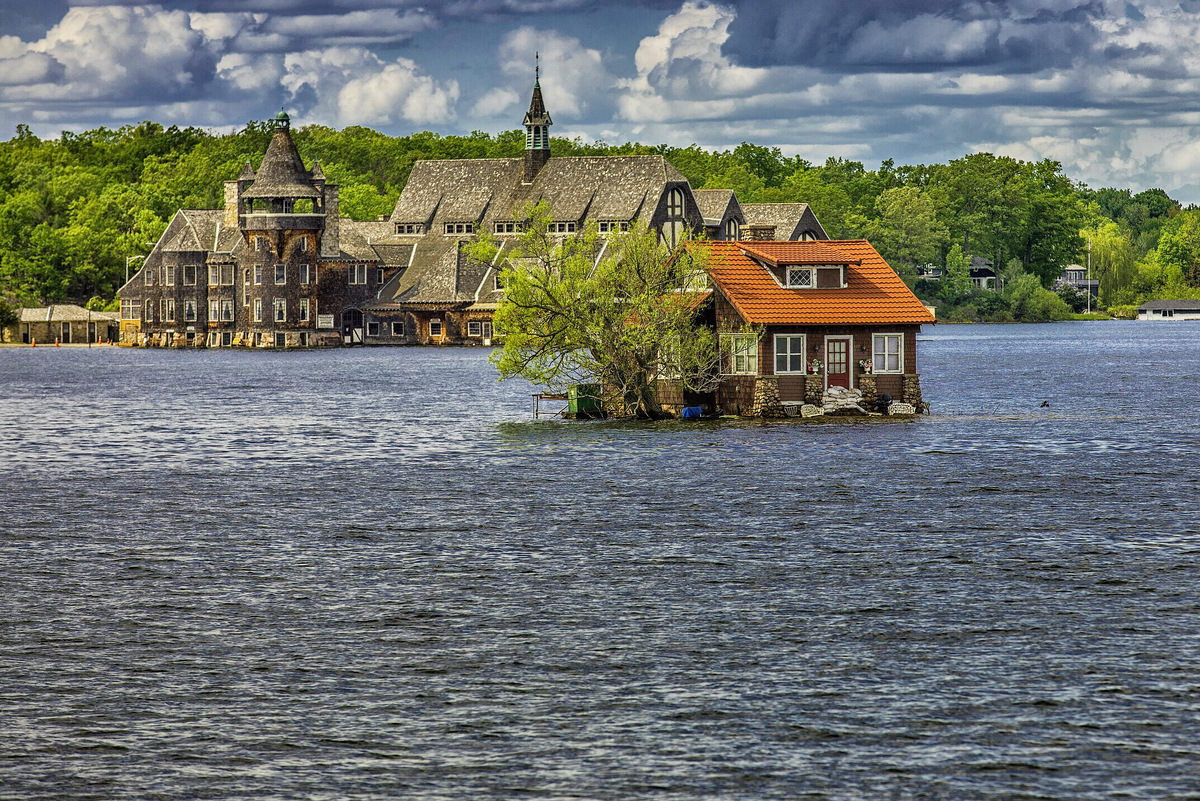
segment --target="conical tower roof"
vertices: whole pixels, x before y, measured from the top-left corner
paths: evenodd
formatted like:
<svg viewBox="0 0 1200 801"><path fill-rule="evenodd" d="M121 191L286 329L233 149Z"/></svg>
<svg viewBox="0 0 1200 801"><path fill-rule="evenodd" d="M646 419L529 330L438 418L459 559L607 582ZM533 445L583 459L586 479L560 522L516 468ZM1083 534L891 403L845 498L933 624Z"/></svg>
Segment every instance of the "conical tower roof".
<svg viewBox="0 0 1200 801"><path fill-rule="evenodd" d="M530 107L524 118L523 125L551 125L552 122L546 110L540 85L540 80L536 80L533 91Z"/></svg>
<svg viewBox="0 0 1200 801"><path fill-rule="evenodd" d="M288 125L278 125L253 182L242 196L248 198L320 198L320 193L313 185L309 171L305 167L291 136Z"/></svg>

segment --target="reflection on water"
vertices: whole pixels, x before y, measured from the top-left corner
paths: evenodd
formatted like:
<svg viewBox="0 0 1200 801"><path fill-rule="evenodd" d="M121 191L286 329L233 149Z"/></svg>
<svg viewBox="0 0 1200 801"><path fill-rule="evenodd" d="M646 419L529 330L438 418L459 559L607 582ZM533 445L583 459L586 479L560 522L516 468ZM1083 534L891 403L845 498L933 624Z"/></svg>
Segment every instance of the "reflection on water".
<svg viewBox="0 0 1200 801"><path fill-rule="evenodd" d="M921 336L922 387L936 414L910 422L878 424L533 422L529 386L496 382L482 350L361 350L270 354L56 349L0 349L0 598L0 796L102 798L467 798L1163 798L1188 796L1200 771L1197 476L1200 437L1192 417L1199 324L1097 324L933 327Z"/></svg>

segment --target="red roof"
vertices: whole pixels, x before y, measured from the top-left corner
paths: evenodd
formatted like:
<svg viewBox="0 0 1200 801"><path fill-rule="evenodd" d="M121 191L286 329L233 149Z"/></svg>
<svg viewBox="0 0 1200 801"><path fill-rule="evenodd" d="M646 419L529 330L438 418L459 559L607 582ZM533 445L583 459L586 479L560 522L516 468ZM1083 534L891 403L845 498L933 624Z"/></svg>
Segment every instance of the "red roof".
<svg viewBox="0 0 1200 801"><path fill-rule="evenodd" d="M713 241L700 244L709 251L708 270L716 287L732 304L747 322L753 324L859 325L924 324L936 322L934 317L866 240L822 241ZM764 264L846 265L846 286L842 288L804 289L784 288Z"/></svg>

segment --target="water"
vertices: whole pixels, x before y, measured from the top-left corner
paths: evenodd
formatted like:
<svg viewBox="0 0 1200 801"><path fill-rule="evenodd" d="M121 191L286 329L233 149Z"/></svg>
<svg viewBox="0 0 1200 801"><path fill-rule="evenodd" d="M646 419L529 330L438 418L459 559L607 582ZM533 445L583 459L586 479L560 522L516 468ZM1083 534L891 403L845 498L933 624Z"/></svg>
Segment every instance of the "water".
<svg viewBox="0 0 1200 801"><path fill-rule="evenodd" d="M637 424L534 422L528 386L496 382L482 350L398 349L269 354L41 348L0 352L0 798L147 798L1152 799L1200 797L1200 545L1196 362L1200 324L1087 323L1044 326L936 326L919 345L924 391L936 414L909 423L747 422Z"/></svg>

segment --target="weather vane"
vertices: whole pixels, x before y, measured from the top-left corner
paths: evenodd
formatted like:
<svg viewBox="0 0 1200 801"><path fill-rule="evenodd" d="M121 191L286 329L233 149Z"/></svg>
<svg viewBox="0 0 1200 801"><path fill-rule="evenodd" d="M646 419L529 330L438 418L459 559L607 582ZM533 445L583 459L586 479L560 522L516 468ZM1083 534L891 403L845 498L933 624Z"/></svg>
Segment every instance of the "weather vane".
<svg viewBox="0 0 1200 801"><path fill-rule="evenodd" d="M540 80L540 55L539 51L535 51L535 82Z"/></svg>

